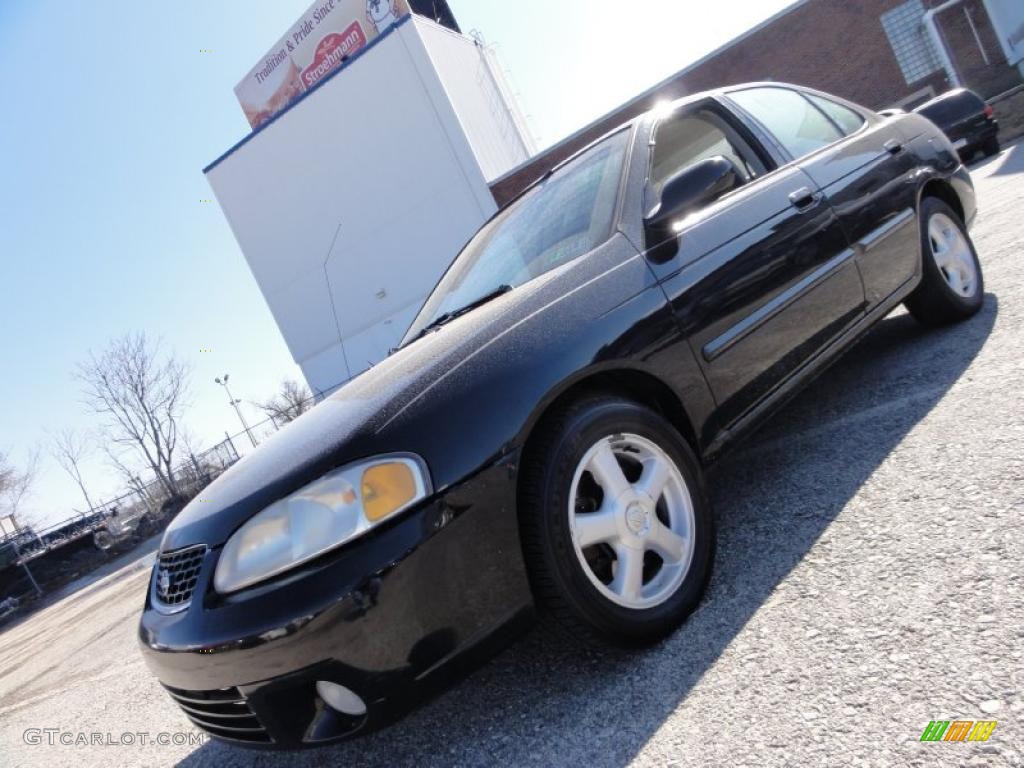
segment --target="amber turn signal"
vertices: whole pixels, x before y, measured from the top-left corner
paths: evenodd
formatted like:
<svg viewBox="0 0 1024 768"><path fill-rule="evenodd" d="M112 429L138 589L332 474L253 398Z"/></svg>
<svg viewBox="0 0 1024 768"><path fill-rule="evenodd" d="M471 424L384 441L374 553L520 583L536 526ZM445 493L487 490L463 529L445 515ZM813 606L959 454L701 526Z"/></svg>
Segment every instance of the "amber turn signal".
<svg viewBox="0 0 1024 768"><path fill-rule="evenodd" d="M374 522L379 521L413 501L417 493L416 479L410 467L403 463L389 462L372 466L363 473L361 484L364 514L369 521Z"/></svg>

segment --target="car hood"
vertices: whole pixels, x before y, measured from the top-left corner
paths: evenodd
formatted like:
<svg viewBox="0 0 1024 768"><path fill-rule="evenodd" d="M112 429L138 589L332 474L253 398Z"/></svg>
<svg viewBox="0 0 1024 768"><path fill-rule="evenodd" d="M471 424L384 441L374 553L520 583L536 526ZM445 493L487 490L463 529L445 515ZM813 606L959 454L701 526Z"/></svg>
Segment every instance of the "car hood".
<svg viewBox="0 0 1024 768"><path fill-rule="evenodd" d="M196 544L220 545L246 520L270 504L341 465L370 455L407 450L406 446L389 444L386 426L408 406L436 386L450 370L465 363L536 305L536 295L546 281L541 278L505 294L393 353L390 357L363 373L272 436L221 475L184 508L167 529L161 545L162 552Z"/></svg>

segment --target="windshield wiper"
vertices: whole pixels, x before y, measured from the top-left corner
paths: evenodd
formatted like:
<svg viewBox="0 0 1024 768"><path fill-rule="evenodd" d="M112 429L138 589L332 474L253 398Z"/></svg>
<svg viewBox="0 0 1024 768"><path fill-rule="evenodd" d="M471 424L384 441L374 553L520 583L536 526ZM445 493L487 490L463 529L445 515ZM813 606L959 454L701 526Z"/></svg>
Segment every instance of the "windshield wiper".
<svg viewBox="0 0 1024 768"><path fill-rule="evenodd" d="M410 342L420 338L428 333L481 306L511 291L514 286L503 284L460 308L443 313L422 328Z"/></svg>

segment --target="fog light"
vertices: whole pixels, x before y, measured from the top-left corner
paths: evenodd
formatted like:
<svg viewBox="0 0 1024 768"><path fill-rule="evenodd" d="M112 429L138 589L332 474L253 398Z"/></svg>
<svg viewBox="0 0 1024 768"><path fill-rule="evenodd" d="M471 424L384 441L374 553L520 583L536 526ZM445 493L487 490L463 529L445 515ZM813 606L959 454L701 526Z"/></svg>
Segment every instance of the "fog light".
<svg viewBox="0 0 1024 768"><path fill-rule="evenodd" d="M360 716L366 714L366 706L363 700L356 693L341 685L327 681L317 681L316 686L317 692L324 702L337 711L350 716Z"/></svg>

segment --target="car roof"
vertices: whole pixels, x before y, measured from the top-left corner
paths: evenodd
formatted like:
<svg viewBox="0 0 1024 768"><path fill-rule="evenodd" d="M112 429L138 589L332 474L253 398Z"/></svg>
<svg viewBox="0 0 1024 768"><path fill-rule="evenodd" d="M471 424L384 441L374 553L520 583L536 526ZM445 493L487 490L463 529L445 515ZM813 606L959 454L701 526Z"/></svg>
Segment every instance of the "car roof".
<svg viewBox="0 0 1024 768"><path fill-rule="evenodd" d="M836 99L841 103L851 103L844 99L809 87L782 81L751 81L719 87L681 96L674 99L662 99L651 101L659 95L652 89L630 100L530 158L526 161L489 182L489 186L499 204L499 210L506 208L544 180L551 174L615 134L626 129L633 129L651 119L656 112L669 114L686 105L709 99L717 99L734 91L756 87L771 87L792 89ZM515 185L515 193L504 197L497 190L520 175L525 175L528 171L532 171L525 182ZM646 102L647 107L631 117L614 123L609 122L618 114L625 113ZM577 144L587 136L606 124L611 125L598 135L582 144Z"/></svg>
<svg viewBox="0 0 1024 768"><path fill-rule="evenodd" d="M651 119L656 112L671 113L684 106L709 99L714 99L732 91L753 87L779 87L808 90L802 86L776 81L752 81L698 92L669 100L658 101L637 115L617 123L593 139L575 149L568 154L547 164L543 162L545 157L557 157L560 149L577 141L617 113L626 111L639 100L652 97L650 93L646 93L630 101L592 122L489 183L492 187L534 164L537 168L536 176L500 207L505 208L551 174L622 130L631 129Z"/></svg>
<svg viewBox="0 0 1024 768"><path fill-rule="evenodd" d="M604 141L623 130L640 124L651 118L652 114L657 110L663 110L662 101L654 106L635 116L621 122L550 167L540 178L546 176L548 172L560 168ZM697 102L721 93L721 89L716 89L685 96L666 102L671 112L684 105ZM569 143L574 139L586 133L588 129L601 121L596 121L573 134L557 144L550 149ZM541 157L543 153L535 157Z"/></svg>
<svg viewBox="0 0 1024 768"><path fill-rule="evenodd" d="M969 97L983 103L984 101L980 95L969 89L965 88L956 88L945 92L913 108L917 111L933 106L947 103Z"/></svg>

